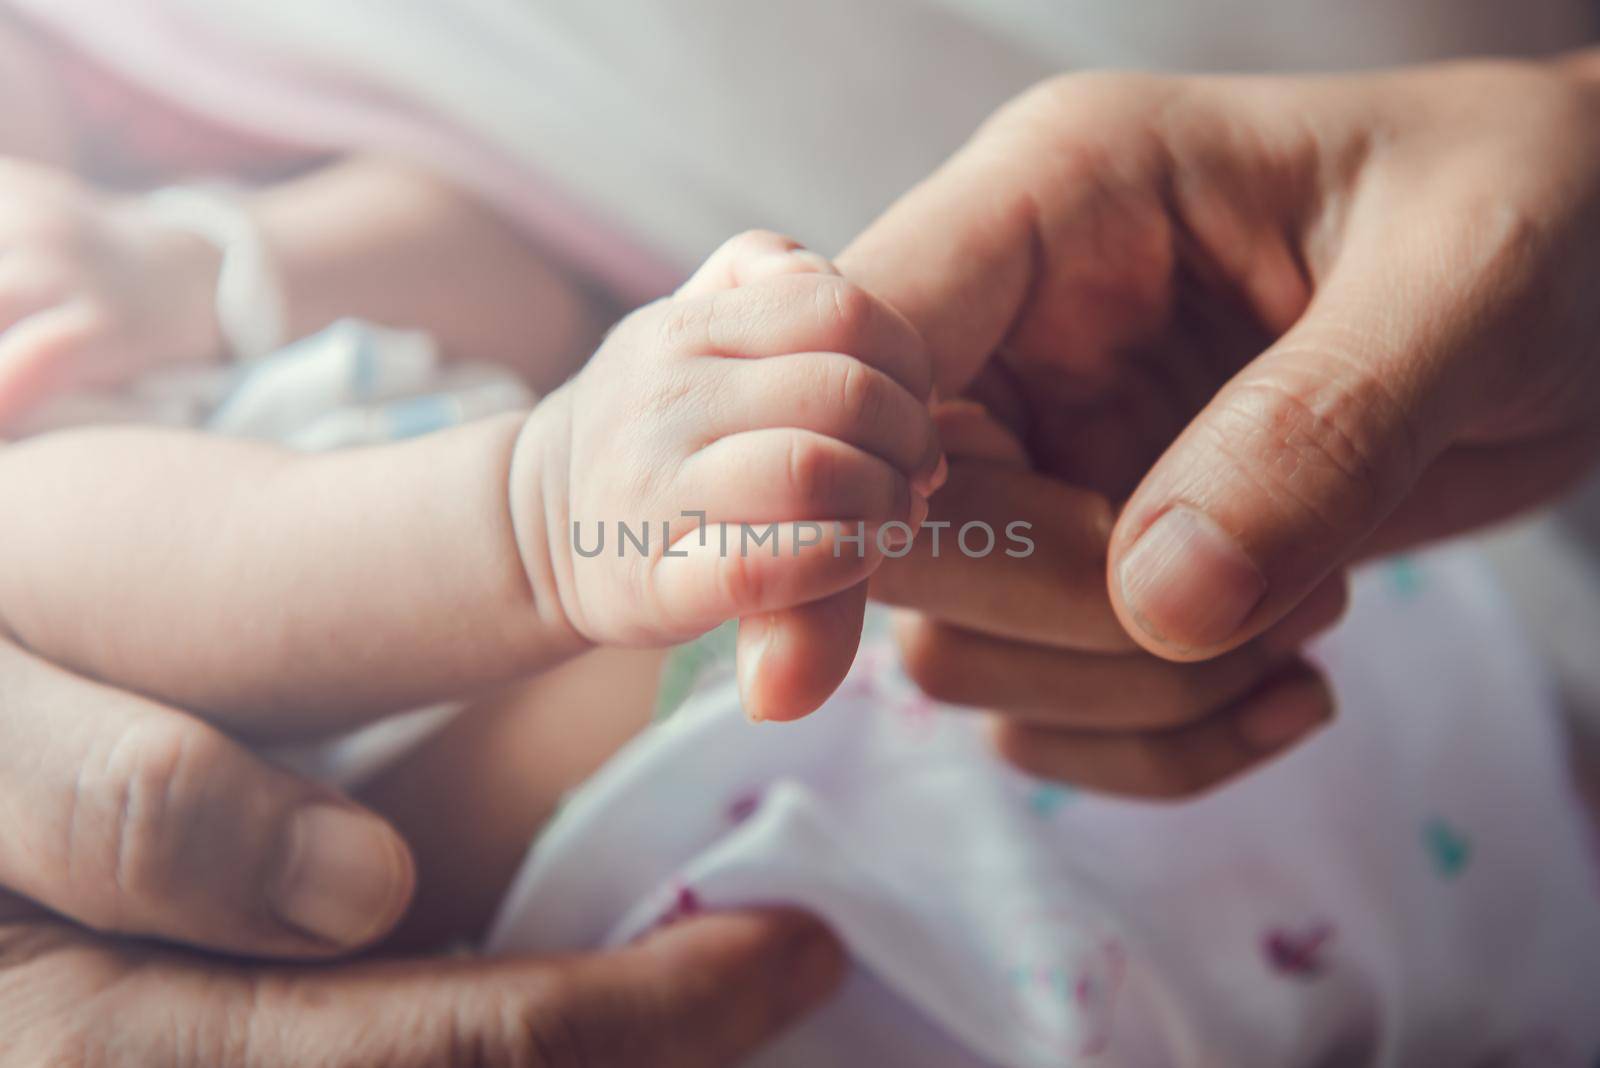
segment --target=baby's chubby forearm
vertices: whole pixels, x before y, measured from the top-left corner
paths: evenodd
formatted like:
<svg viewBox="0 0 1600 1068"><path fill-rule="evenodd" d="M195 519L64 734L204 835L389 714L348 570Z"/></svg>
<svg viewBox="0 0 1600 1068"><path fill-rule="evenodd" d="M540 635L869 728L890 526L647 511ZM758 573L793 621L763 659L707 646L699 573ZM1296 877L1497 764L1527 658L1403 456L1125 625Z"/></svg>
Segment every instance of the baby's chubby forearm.
<svg viewBox="0 0 1600 1068"><path fill-rule="evenodd" d="M258 444L169 431L121 428L67 432L0 449L0 498L7 502L0 543L0 622L20 641L48 659L91 676L209 714L244 731L280 736L453 697L525 675L584 648L552 594L542 525L513 525L510 500L513 459L523 441L519 493L537 499L543 464L525 460L542 446L537 419L517 413L403 444L311 456Z"/></svg>

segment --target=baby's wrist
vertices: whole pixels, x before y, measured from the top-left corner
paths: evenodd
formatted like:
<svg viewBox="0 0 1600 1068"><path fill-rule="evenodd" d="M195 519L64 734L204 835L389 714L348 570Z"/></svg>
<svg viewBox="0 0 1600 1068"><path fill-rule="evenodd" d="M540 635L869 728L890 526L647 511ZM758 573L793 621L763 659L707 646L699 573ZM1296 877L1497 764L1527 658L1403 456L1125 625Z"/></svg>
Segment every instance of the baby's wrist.
<svg viewBox="0 0 1600 1068"><path fill-rule="evenodd" d="M508 495L513 537L535 608L554 642L570 646L573 654L594 646L570 607L574 602L571 544L567 536L571 475L571 410L569 389L565 387L545 397L526 419L515 441L508 469Z"/></svg>

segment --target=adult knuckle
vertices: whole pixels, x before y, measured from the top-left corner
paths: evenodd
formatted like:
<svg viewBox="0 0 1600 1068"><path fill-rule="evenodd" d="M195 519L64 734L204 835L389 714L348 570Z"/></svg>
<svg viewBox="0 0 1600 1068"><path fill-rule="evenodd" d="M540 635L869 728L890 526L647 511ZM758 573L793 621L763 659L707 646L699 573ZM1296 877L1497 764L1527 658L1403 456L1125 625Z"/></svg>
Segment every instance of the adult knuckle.
<svg viewBox="0 0 1600 1068"><path fill-rule="evenodd" d="M1413 478L1419 449L1403 406L1375 376L1359 370L1337 382L1332 374L1291 383L1262 378L1239 384L1228 395L1212 431L1218 448L1235 459L1238 472L1258 481L1272 495L1292 501L1330 530L1342 529L1352 516L1373 516ZM1334 478L1343 489L1333 500L1314 491ZM1332 366L1345 361L1323 350L1324 361Z"/></svg>
<svg viewBox="0 0 1600 1068"><path fill-rule="evenodd" d="M152 720L135 724L123 730L98 766L79 777L74 819L98 818L105 829L104 838L91 834L73 836L85 848L101 848L101 858L76 858L102 870L117 893L90 921L115 925L128 919L127 912L166 899L178 874L176 860L203 807L200 785L219 755L217 741L186 724Z"/></svg>

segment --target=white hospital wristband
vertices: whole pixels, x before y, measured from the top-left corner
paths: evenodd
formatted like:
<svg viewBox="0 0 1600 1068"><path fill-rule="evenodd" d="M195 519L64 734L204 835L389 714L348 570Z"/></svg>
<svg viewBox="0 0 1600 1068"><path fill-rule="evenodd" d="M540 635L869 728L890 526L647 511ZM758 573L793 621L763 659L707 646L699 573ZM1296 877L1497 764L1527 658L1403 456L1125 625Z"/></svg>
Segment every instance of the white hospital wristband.
<svg viewBox="0 0 1600 1068"><path fill-rule="evenodd" d="M284 346L287 329L286 302L283 287L260 229L240 199L223 188L191 186L160 189L145 198L145 208L156 221L199 237L214 245L222 254L216 296L216 313L221 336L238 361L261 360Z"/></svg>

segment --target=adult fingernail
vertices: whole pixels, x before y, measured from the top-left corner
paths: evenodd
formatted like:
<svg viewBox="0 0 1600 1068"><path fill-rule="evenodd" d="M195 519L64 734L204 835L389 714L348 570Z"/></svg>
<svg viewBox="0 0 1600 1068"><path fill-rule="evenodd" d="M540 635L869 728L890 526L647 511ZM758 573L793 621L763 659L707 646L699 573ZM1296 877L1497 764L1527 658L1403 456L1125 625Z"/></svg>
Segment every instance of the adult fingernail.
<svg viewBox="0 0 1600 1068"><path fill-rule="evenodd" d="M1307 674L1281 684L1262 695L1241 713L1237 723L1238 732L1245 743L1258 752L1267 753L1277 752L1323 725L1333 713L1333 696L1321 676Z"/></svg>
<svg viewBox="0 0 1600 1068"><path fill-rule="evenodd" d="M360 947L381 934L395 921L410 891L409 860L396 834L377 818L332 804L316 804L297 811L290 820L284 865L269 891L273 906L281 920L309 935L341 947Z"/></svg>
<svg viewBox="0 0 1600 1068"><path fill-rule="evenodd" d="M1208 517L1185 507L1174 507L1155 520L1124 556L1117 572L1125 605L1151 638L1178 649L1204 649L1230 639L1266 594L1267 584L1259 569L1230 536Z"/></svg>
<svg viewBox="0 0 1600 1068"><path fill-rule="evenodd" d="M740 691L744 700L746 716L753 723L765 722L767 718L760 706L757 691L761 663L772 643L775 632L770 616L754 616L741 620L736 662Z"/></svg>

